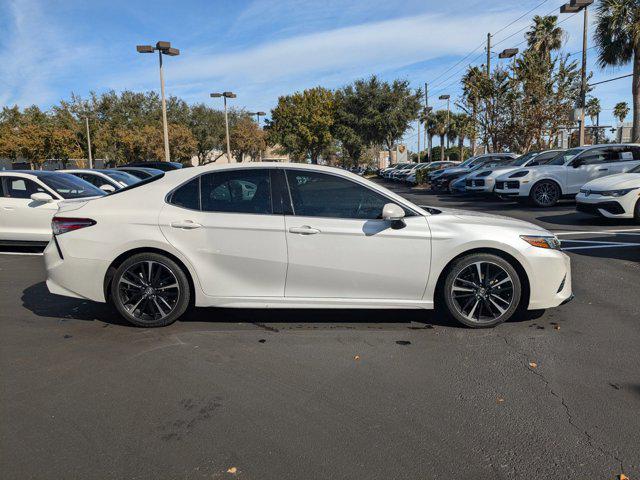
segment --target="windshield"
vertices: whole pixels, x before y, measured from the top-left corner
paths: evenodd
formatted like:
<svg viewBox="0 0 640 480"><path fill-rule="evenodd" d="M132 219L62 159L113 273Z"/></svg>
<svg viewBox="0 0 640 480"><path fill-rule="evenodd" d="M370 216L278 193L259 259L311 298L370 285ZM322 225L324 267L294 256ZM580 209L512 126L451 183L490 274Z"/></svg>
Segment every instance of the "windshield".
<svg viewBox="0 0 640 480"><path fill-rule="evenodd" d="M129 186L139 182L141 180L128 173L120 171L110 170L102 170L102 172L114 180L127 186Z"/></svg>
<svg viewBox="0 0 640 480"><path fill-rule="evenodd" d="M64 173L56 173L54 174L40 176L40 180L64 199L71 199L106 195L105 192L91 184L73 175Z"/></svg>
<svg viewBox="0 0 640 480"><path fill-rule="evenodd" d="M540 153L536 152L530 152L528 153L523 155L507 163L507 165L512 166L522 166L527 162L538 155Z"/></svg>
<svg viewBox="0 0 640 480"><path fill-rule="evenodd" d="M160 174L140 180L133 184L120 189L109 193L110 196L118 194L141 186L159 180L165 176L165 172L163 170Z"/></svg>
<svg viewBox="0 0 640 480"><path fill-rule="evenodd" d="M575 149L570 149L563 152L552 158L547 164L550 165L564 165L580 153L584 151L584 148L573 148Z"/></svg>
<svg viewBox="0 0 640 480"><path fill-rule="evenodd" d="M477 157L470 157L470 158L459 164L457 167L464 168L468 166L472 163L477 160Z"/></svg>

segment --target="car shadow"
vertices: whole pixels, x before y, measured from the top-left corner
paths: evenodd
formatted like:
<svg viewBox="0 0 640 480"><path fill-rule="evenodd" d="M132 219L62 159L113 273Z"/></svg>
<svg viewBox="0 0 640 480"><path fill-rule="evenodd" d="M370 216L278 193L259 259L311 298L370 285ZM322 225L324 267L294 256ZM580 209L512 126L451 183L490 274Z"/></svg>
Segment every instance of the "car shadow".
<svg viewBox="0 0 640 480"><path fill-rule="evenodd" d="M536 220L554 225L560 225L566 227L637 227L637 224L631 219L613 219L580 213L580 212L573 211L565 214L542 215L535 218Z"/></svg>
<svg viewBox="0 0 640 480"><path fill-rule="evenodd" d="M270 329L264 324L321 324L331 323L337 326L354 326L370 324L378 324L380 329L385 324L406 324L409 329L431 328L435 326L459 328L467 328L445 315L432 310L400 309L278 309L198 307L192 308L181 318L179 322L234 323L247 323ZM40 317L68 319L88 321L98 321L109 324L125 326L132 326L121 318L116 310L108 304L50 294L44 282L39 282L25 289L21 298L23 307ZM536 311L521 313L508 322L517 323L539 318L544 312Z"/></svg>

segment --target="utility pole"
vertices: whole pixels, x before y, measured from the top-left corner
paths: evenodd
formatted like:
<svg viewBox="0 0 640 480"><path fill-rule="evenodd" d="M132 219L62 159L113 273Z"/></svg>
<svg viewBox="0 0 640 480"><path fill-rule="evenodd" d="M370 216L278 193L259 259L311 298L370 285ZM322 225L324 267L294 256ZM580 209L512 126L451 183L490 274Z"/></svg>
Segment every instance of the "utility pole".
<svg viewBox="0 0 640 480"><path fill-rule="evenodd" d="M421 121L420 116L420 111L418 111L417 131L417 163L420 163L420 125Z"/></svg>
<svg viewBox="0 0 640 480"><path fill-rule="evenodd" d="M487 35L487 45L486 49L487 51L486 68L487 76L490 76L491 68L491 35L489 32Z"/></svg>
<svg viewBox="0 0 640 480"><path fill-rule="evenodd" d="M427 145L428 139L428 122L429 118L428 97L428 84L429 83L425 82L425 114L424 137L424 143L426 151L426 160L429 161L431 160L431 144Z"/></svg>
<svg viewBox="0 0 640 480"><path fill-rule="evenodd" d="M86 130L87 136L88 152L89 164L89 168L93 170L93 163L91 147L90 133L89 126L89 122L88 117L85 117Z"/></svg>

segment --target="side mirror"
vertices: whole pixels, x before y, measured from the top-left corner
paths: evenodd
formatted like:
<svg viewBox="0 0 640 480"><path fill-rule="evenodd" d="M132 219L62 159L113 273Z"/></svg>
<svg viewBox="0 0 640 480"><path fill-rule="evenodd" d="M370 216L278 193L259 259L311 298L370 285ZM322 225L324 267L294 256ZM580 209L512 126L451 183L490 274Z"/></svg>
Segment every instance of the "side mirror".
<svg viewBox="0 0 640 480"><path fill-rule="evenodd" d="M48 203L54 201L53 197L49 194L42 192L36 192L38 193L33 193L30 197L33 201L37 202Z"/></svg>
<svg viewBox="0 0 640 480"><path fill-rule="evenodd" d="M572 161L572 167L575 168L579 168L583 163L583 161L579 159L577 159Z"/></svg>
<svg viewBox="0 0 640 480"><path fill-rule="evenodd" d="M405 225L403 218L405 217L405 212L399 205L392 203L388 203L383 206L382 216L383 220L391 222L391 228L396 229L403 228Z"/></svg>
<svg viewBox="0 0 640 480"><path fill-rule="evenodd" d="M116 189L112 185L108 184L104 184L99 187L102 191L109 193L114 192Z"/></svg>

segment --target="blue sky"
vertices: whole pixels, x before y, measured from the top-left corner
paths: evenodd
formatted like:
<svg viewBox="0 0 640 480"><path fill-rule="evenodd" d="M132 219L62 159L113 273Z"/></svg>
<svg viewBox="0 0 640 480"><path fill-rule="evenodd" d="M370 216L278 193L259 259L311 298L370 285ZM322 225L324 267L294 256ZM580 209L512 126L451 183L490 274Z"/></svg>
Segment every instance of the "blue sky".
<svg viewBox="0 0 640 480"><path fill-rule="evenodd" d="M173 1L101 0L79 1L36 0L0 0L0 105L38 105L46 109L74 92L85 97L90 91L158 89L157 57L136 54L135 45L168 39L182 54L166 60L167 92L191 102L210 102L208 92L229 89L239 94L234 104L249 110L271 110L280 95L314 86L337 87L374 73L386 79L407 78L416 88L428 81L435 98L429 101L436 109L444 106L436 97L442 93L459 94L459 73L470 60L479 65L484 62L483 46L452 70L445 72L485 40L487 32L496 32L543 1L463 0L448 2L429 0L259 0L253 1L191 0ZM611 110L617 101L631 102L631 78L600 85L595 92L604 108L600 123L612 124ZM557 12L562 0L548 0L536 10L495 35L494 44L513 34L495 47L497 51L523 42L524 32L516 33L529 24L533 15ZM581 50L581 15L562 17L567 34L563 51L571 53ZM594 73L594 81L632 72L630 66L604 70L598 69L592 48L588 66ZM407 132L406 141L414 149L416 132Z"/></svg>

